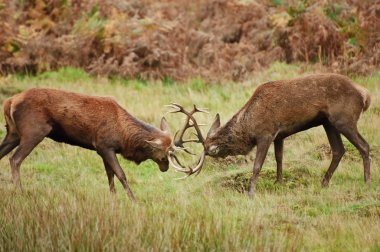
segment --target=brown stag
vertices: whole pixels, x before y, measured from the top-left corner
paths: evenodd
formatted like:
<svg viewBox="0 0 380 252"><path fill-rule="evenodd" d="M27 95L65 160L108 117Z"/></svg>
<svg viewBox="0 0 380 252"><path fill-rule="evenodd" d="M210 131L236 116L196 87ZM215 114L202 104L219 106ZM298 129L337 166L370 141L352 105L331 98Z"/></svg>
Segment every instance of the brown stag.
<svg viewBox="0 0 380 252"><path fill-rule="evenodd" d="M256 156L253 168L253 175L250 182L249 195L253 195L257 179L271 143L274 142L275 156L277 164L277 182L282 181L282 163L284 139L292 134L322 125L325 129L332 152L332 161L322 181L322 186L327 186L345 151L340 134L345 136L358 150L362 156L364 168L364 179L367 184L370 180L370 166L369 145L357 130L357 123L361 113L368 109L371 99L367 90L355 84L347 77L336 74L317 74L310 76L288 80L275 81L266 83L259 86L250 99L224 126L220 126L220 119L218 114L207 135L206 140L202 141L203 137L199 138L204 147L204 155L215 157L225 157L231 155L244 155L249 153L253 147L257 145ZM201 170L202 164L198 164L195 170L178 166L173 166L178 170L186 172L190 175ZM195 120L192 116L191 121L196 124ZM179 110L179 106L173 105Z"/></svg>
<svg viewBox="0 0 380 252"><path fill-rule="evenodd" d="M168 156L175 157L166 119L162 117L160 130L133 117L111 98L92 96L52 89L34 88L18 94L6 100L3 105L6 123L7 134L0 146L0 159L19 146L10 159L13 181L16 187L21 188L19 173L21 163L46 136L58 142L62 142L96 151L102 158L108 179L110 191L115 193L114 174L119 179L130 198L134 199L133 193L129 187L125 175L115 155L119 152L123 157L138 164L145 160L150 159L156 162L163 173L169 168Z"/></svg>

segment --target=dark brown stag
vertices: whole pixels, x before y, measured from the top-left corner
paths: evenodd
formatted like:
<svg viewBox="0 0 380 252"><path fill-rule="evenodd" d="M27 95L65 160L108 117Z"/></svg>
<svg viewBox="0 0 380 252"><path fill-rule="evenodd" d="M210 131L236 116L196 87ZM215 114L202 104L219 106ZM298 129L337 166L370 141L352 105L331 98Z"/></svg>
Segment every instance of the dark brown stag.
<svg viewBox="0 0 380 252"><path fill-rule="evenodd" d="M203 144L205 150L205 154L214 157L225 157L229 155L244 155L250 152L255 145L257 147L250 186L249 195L253 195L257 179L270 145L274 141L275 156L277 164L277 182L282 181L282 163L284 139L292 134L322 125L325 129L332 152L332 161L322 181L322 186L327 186L345 151L340 134L345 136L359 151L363 159L364 171L364 179L367 184L370 180L370 168L369 145L357 130L357 122L362 112L368 109L370 102L370 96L367 90L355 84L347 77L336 74L319 74L290 80L269 82L259 86L250 99L224 126L220 126L219 114L213 123ZM193 172L189 169L185 169L189 173ZM195 125L195 119L191 118Z"/></svg>
<svg viewBox="0 0 380 252"><path fill-rule="evenodd" d="M162 172L168 171L168 155L174 157L174 151L172 147L167 124L164 117L161 121L161 130L149 125L135 118L113 100L109 98L84 95L65 91L50 89L34 88L18 94L4 101L4 110L7 132L6 136L0 146L0 159L17 147L18 147L10 159L13 180L16 187L21 187L19 172L21 163L40 142L46 137L50 138L58 142L62 142L96 151L102 157L108 179L110 191L115 193L114 174L119 179L130 198L135 199L128 185L125 175L115 155L119 152L123 157L138 164L144 160L151 159L156 162Z"/></svg>

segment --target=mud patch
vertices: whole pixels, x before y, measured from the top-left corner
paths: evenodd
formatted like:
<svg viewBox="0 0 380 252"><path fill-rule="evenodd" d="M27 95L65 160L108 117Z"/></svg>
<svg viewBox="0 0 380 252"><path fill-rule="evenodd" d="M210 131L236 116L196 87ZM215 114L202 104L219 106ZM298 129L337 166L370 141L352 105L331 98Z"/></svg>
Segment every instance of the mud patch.
<svg viewBox="0 0 380 252"><path fill-rule="evenodd" d="M264 191L273 192L285 189L290 189L290 190L302 187L308 187L311 183L312 177L318 178L318 175L311 173L308 169L304 168L300 168L289 171L283 171L283 180L281 184L275 183L276 179L276 170L264 170L260 173L256 188L259 191ZM252 175L252 171L246 171L242 172L236 173L235 174L223 177L218 183L223 187L231 190L240 192L241 193L245 193L249 189L250 181Z"/></svg>

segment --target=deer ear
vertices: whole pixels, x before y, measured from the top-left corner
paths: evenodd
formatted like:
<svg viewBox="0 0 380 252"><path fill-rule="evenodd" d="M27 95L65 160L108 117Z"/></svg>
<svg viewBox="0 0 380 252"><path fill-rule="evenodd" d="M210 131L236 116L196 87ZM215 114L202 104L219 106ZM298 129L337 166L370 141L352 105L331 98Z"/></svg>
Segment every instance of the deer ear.
<svg viewBox="0 0 380 252"><path fill-rule="evenodd" d="M220 119L219 112L216 116L214 121L207 135L207 137L208 137L212 136L215 132L220 126Z"/></svg>
<svg viewBox="0 0 380 252"><path fill-rule="evenodd" d="M163 132L168 133L169 133L169 126L167 122L165 117L162 117L160 125L160 128Z"/></svg>
<svg viewBox="0 0 380 252"><path fill-rule="evenodd" d="M154 148L158 149L162 149L162 141L159 139L155 139L151 141L147 140L144 140Z"/></svg>

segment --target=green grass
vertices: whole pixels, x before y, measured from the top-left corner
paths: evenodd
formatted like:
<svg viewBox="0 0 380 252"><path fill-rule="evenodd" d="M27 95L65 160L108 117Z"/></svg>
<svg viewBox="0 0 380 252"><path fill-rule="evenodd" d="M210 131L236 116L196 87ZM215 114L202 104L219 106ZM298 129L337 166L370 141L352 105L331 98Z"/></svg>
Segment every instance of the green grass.
<svg viewBox="0 0 380 252"><path fill-rule="evenodd" d="M362 162L355 148L345 140L347 152L333 177L329 188L322 189L319 184L331 158L325 147L328 143L322 128L317 128L295 135L285 141L284 166L284 185L274 184L275 168L273 148L269 152L258 182L256 196L251 200L242 193L247 186L253 164L254 152L246 157L229 158L225 160L206 159L205 167L199 176L180 181L173 180L181 175L171 170L162 174L153 161L147 161L138 166L126 160L120 160L132 189L138 199L138 203L130 203L117 181L117 195L111 196L108 191L108 183L100 157L94 152L54 142L48 139L41 143L21 166L21 180L24 188L23 192L16 192L12 184L8 156L0 161L0 251L50 251L54 250L95 251L178 251L358 251L380 251L380 213L379 166L380 140L378 128L380 124L380 72L371 76L353 78L356 82L367 87L372 95L372 106L360 119L359 128L372 147L372 183L368 186L364 184ZM221 85L207 85L203 80L197 79L180 84L170 80L152 83L114 78L110 80L93 78L78 70L68 69L35 77L15 76L0 79L0 101L13 94L30 87L52 87L95 95L112 96L131 113L141 119L157 126L162 115L166 115L173 133L182 124L183 116L168 114L164 105L174 101L189 107L194 103L210 109L211 115L198 115L200 122L211 123L216 113L220 113L224 123L249 99L258 84L271 80L291 78L314 71L303 67L276 63L263 73L258 73L252 81L243 83L225 83ZM1 138L6 133L3 125L0 129ZM0 116L1 124L5 119Z"/></svg>

